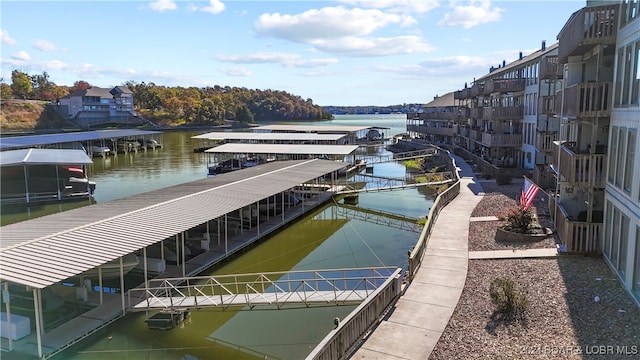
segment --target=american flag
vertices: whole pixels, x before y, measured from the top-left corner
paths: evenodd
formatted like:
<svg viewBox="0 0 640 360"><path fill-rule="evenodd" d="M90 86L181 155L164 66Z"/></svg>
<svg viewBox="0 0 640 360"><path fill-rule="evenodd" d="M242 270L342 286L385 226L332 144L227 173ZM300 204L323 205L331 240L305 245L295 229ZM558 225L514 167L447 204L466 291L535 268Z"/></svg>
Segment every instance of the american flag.
<svg viewBox="0 0 640 360"><path fill-rule="evenodd" d="M530 207L540 188L529 179L526 177L524 177L524 184L523 189L520 200L520 206L523 210L527 210Z"/></svg>

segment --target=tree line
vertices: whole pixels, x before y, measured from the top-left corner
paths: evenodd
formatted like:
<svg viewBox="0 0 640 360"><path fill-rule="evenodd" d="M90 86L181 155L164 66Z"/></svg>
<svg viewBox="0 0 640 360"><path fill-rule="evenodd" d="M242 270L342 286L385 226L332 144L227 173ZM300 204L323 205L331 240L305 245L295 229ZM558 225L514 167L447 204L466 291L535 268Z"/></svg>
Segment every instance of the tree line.
<svg viewBox="0 0 640 360"><path fill-rule="evenodd" d="M332 115L313 103L312 99L306 99L281 91L269 89L265 90L223 86L204 87L170 87L157 85L153 83L128 81L123 84L133 92L135 109L144 116L168 124L176 125L183 124L222 124L226 120L233 120L246 123L255 122L302 120L316 120L331 119ZM13 70L10 85L0 79L0 99L25 99L49 101L56 101L63 97L91 87L88 82L81 80L75 82L73 86L58 85L51 81L47 72L33 75L17 70Z"/></svg>

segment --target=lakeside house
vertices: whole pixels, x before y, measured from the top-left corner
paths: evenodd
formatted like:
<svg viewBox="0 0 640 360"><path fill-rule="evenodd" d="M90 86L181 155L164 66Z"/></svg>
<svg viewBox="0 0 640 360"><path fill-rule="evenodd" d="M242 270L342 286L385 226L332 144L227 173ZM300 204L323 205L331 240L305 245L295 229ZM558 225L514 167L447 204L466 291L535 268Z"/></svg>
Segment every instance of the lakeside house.
<svg viewBox="0 0 640 360"><path fill-rule="evenodd" d="M117 86L110 89L92 86L59 99L57 103L48 105L53 108L58 115L75 123L81 127L86 129L97 125L117 123L138 123L142 122L134 110L133 92L125 86Z"/></svg>
<svg viewBox="0 0 640 360"><path fill-rule="evenodd" d="M407 130L411 137L454 146L463 156L473 159L482 173L491 176L529 177L547 193L548 211L554 223L564 251L575 253L599 253L640 307L640 179L637 175L640 168L638 129L640 125L640 39L639 2L632 0L615 1L587 1L585 7L570 15L557 37L558 42L548 47L544 41L539 49L510 63L503 62L461 89L436 98L424 107L422 112L407 114Z"/></svg>

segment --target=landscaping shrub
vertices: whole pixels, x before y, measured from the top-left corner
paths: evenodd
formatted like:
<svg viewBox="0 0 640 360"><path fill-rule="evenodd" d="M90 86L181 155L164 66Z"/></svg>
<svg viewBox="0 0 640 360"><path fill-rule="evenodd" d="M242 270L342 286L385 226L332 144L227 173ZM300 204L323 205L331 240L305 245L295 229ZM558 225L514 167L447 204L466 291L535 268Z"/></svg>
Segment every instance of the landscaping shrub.
<svg viewBox="0 0 640 360"><path fill-rule="evenodd" d="M529 303L528 298L527 289L518 285L514 279L506 276L499 276L492 281L489 291L492 302L497 306L496 312L502 315L504 320L509 321L526 320L526 311Z"/></svg>

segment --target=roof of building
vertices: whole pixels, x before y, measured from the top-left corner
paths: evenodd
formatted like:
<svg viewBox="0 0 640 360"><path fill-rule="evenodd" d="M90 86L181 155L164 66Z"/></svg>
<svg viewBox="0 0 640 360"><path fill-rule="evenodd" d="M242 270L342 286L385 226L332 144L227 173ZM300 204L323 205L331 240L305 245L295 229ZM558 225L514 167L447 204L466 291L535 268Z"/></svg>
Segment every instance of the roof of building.
<svg viewBox="0 0 640 360"><path fill-rule="evenodd" d="M288 140L293 141L336 141L344 137L344 134L329 134L307 133L283 133L279 132L275 133L238 132L237 132L212 132L191 137L195 139L224 140L245 140L268 141L284 141Z"/></svg>
<svg viewBox="0 0 640 360"><path fill-rule="evenodd" d="M369 129L384 129L383 127L367 126L349 126L327 125L296 125L276 124L271 125L267 125L261 126L255 129L257 131L262 131L266 130L275 131L298 132L307 132L330 133L336 133L336 132L345 134L359 131Z"/></svg>
<svg viewBox="0 0 640 360"><path fill-rule="evenodd" d="M138 130L132 129L123 129L119 130L103 130L76 132L49 134L6 137L0 137L0 150L23 148L41 145L72 142L78 142L103 139L110 139L141 136L148 135L161 134L161 132L155 131Z"/></svg>
<svg viewBox="0 0 640 360"><path fill-rule="evenodd" d="M359 145L326 145L304 144L255 144L233 143L227 143L204 151L208 153L222 153L245 154L249 153L254 154L292 154L315 155L348 155L355 151Z"/></svg>
<svg viewBox="0 0 640 360"><path fill-rule="evenodd" d="M544 50L539 49L534 52L530 54L503 66L504 67L497 68L493 71L477 79L476 82L482 81L496 76L509 71L514 68L516 68L528 62L538 58L549 52L556 50L559 46L559 42L549 46L546 46Z"/></svg>
<svg viewBox="0 0 640 360"><path fill-rule="evenodd" d="M93 164L92 159L87 156L86 152L82 150L62 149L44 149L33 148L29 149L23 149L6 151L0 152L0 167L30 165L78 165Z"/></svg>
<svg viewBox="0 0 640 360"><path fill-rule="evenodd" d="M0 279L36 288L46 287L163 240L211 220L331 172L339 170L345 164L334 161L313 159L308 160L273 162L192 182L108 202L70 210L1 227L0 248Z"/></svg>
<svg viewBox="0 0 640 360"><path fill-rule="evenodd" d="M450 92L446 94L435 98L430 102L424 105L423 107L442 107L455 106L454 96L454 92Z"/></svg>

